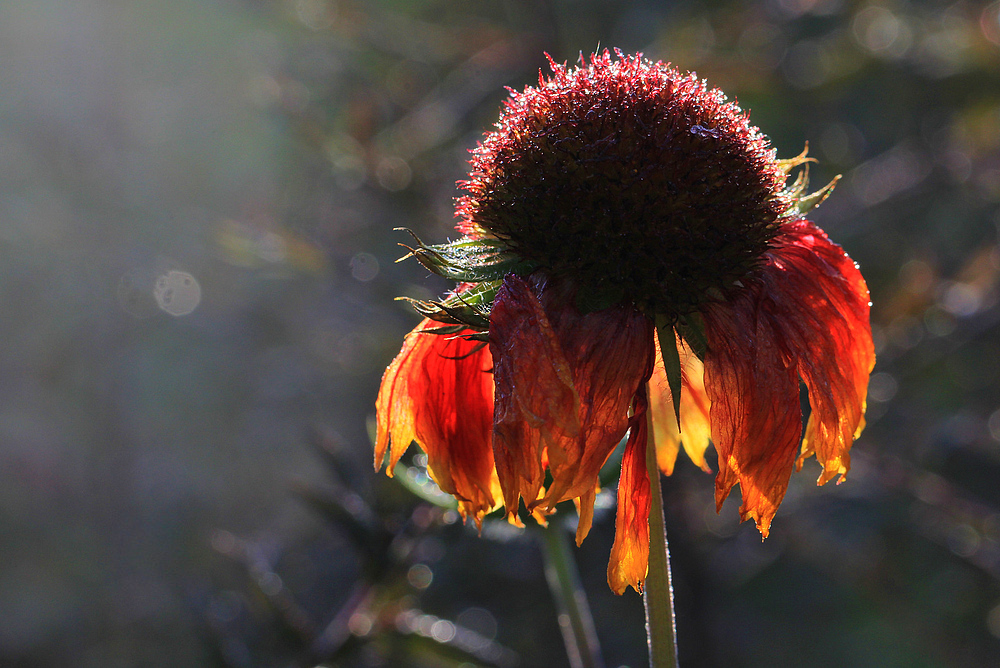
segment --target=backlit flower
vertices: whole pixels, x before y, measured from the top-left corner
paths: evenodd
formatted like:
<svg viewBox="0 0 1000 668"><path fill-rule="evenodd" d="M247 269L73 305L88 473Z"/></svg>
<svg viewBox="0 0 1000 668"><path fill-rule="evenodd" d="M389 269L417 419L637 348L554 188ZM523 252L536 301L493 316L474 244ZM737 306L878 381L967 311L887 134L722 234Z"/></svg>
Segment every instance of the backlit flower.
<svg viewBox="0 0 1000 668"><path fill-rule="evenodd" d="M414 439L427 454L429 471L442 489L458 497L461 513L477 521L500 504L514 521L521 506L541 520L562 501L574 500L580 515L578 543L590 529L599 470L627 433L619 483L616 535L608 570L609 585L620 594L629 584L640 591L647 567L650 496L645 454L650 423L662 472L671 473L681 447L706 471L705 451L711 440L717 451L716 503L719 508L735 484L741 485L741 519L753 518L764 536L786 491L792 468L814 453L822 466L819 484L848 472L850 447L862 429L868 378L874 363L867 287L855 263L802 215L826 196L831 186L807 196L806 164L793 184L785 186L790 170L807 162L804 155L782 162L739 107L695 77L660 63L604 52L572 69L552 63L553 75L509 98L496 128L474 152L471 174L458 206L460 241L438 245L416 244L411 253L432 271L462 284L442 301L413 303L425 317L385 373L377 404L376 468L389 450L390 471ZM807 387L811 412L803 435L799 395L800 379Z"/></svg>

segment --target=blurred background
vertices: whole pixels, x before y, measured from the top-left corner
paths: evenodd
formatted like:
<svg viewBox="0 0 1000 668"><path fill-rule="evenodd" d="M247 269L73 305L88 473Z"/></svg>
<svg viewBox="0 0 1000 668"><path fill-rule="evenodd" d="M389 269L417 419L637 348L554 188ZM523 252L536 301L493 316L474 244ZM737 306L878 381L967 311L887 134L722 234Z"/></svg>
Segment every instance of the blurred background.
<svg viewBox="0 0 1000 668"><path fill-rule="evenodd" d="M430 297L447 287L412 261L395 265L404 225L432 243L453 237L453 201L471 148L496 119L505 91L535 82L547 51L560 63L608 46L693 69L738 100L786 158L809 142L815 188L841 173L845 178L813 218L860 263L871 288L878 364L871 381L867 427L846 484L815 488L816 463L795 476L767 541L737 519L738 494L715 515L712 479L685 461L664 485L677 597L681 666L996 666L1000 655L1000 3L905 0L607 1L585 0L5 0L0 6L0 649L3 666L569 666L535 534L488 522L481 539L433 496L418 456L393 480L371 473L370 429L380 375L417 319L395 296ZM606 501L588 541L575 551L607 666L646 666L641 600L609 593L604 573L613 533L613 510Z"/></svg>

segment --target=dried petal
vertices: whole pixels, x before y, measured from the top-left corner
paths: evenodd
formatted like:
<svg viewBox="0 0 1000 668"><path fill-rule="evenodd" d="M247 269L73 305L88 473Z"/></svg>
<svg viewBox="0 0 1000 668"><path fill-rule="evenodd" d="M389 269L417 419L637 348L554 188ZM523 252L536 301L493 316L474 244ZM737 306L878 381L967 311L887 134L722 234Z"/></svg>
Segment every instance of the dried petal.
<svg viewBox="0 0 1000 668"><path fill-rule="evenodd" d="M637 592L641 592L648 568L649 546L649 516L652 500L646 461L648 429L646 400L644 390L636 399L635 412L631 420L631 430L623 457L618 487L615 541L611 551L608 568L608 585L617 594L622 594L628 586L632 586Z"/></svg>
<svg viewBox="0 0 1000 668"><path fill-rule="evenodd" d="M854 262L820 230L807 221L801 220L783 226L768 255L765 289L771 304L770 309L784 322L783 345L807 387L812 410L797 463L800 469L805 458L814 453L824 468L817 482L823 484L838 475L843 479L850 467L849 449L862 429L869 375L875 362L869 319L869 293L864 280Z"/></svg>
<svg viewBox="0 0 1000 668"><path fill-rule="evenodd" d="M380 469L391 440L388 471L389 476L410 442L415 440L428 456L428 468L437 485L458 499L460 512L480 523L483 516L495 507L499 494L499 485L494 469L491 441L493 404L493 383L489 353L479 342L423 332L439 325L425 318L406 338L401 351L385 371L377 400L377 432L375 452L375 467Z"/></svg>
<svg viewBox="0 0 1000 668"><path fill-rule="evenodd" d="M506 277L494 303L490 324L490 344L495 370L494 455L508 514L516 512L519 496L530 510L536 507L551 508L561 501L585 496L594 490L600 468L625 433L628 425L627 412L633 397L650 372L653 354L651 321L636 310L620 306L584 315L577 312L569 287L536 272L528 281L513 275ZM548 489L543 489L546 467L553 478Z"/></svg>
<svg viewBox="0 0 1000 668"><path fill-rule="evenodd" d="M786 489L801 426L798 386L799 375L806 382L812 409L798 465L814 451L823 466L820 484L850 469L849 448L862 427L868 378L874 364L867 286L853 262L817 228L804 219L783 225L746 291L726 303L715 303L703 310L709 346L705 369L706 385L711 402L712 433L719 452L720 471L717 480L717 503L720 507L734 483L739 482L743 493L742 518L755 517L764 536Z"/></svg>
<svg viewBox="0 0 1000 668"><path fill-rule="evenodd" d="M801 433L801 411L799 405L798 378L794 367L786 363L780 345L784 323L768 311L757 285L729 301L711 304L703 310L708 347L705 363L705 385L711 404L712 438L719 454L719 472L716 479L716 502L719 509L735 483L740 483L743 500L740 510L741 519L754 518L761 533L766 537L772 519L786 491Z"/></svg>

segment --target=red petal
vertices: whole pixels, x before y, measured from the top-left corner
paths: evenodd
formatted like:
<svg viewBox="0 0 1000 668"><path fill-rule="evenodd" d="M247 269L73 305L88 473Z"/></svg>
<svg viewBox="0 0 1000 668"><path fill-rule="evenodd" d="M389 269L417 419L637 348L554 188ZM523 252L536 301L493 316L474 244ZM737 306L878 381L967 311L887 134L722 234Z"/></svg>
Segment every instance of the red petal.
<svg viewBox="0 0 1000 668"><path fill-rule="evenodd" d="M821 485L839 474L842 479L850 467L849 449L862 428L868 382L875 360L869 320L869 293L865 282L855 263L820 230L807 221L801 220L784 226L774 241L766 275L768 295L784 324L784 344L807 387L812 410L798 463L800 469L805 458L815 452L824 469L818 481Z"/></svg>
<svg viewBox="0 0 1000 668"><path fill-rule="evenodd" d="M705 385L711 404L712 437L719 455L719 472L716 479L716 502L719 509L735 483L739 482L743 498L740 514L743 520L754 518L761 533L766 536L772 519L786 491L801 433L798 381L794 368L786 364L779 343L781 339L780 321L776 321L766 309L758 290L750 289L730 302L711 304L703 310L708 347L705 363Z"/></svg>
<svg viewBox="0 0 1000 668"><path fill-rule="evenodd" d="M645 392L640 390L630 433L622 461L621 473L618 484L615 540L611 552L608 569L608 585L617 594L622 594L629 585L638 592L642 591L643 582L647 574L649 549L649 516L651 505L650 485L646 463L646 452L648 433Z"/></svg>
<svg viewBox="0 0 1000 668"><path fill-rule="evenodd" d="M406 337L401 351L385 371L377 400L377 433L374 464L380 468L390 441L392 445L388 470L389 475L411 441L415 440L427 454L429 471L441 489L457 497L462 514L473 517L478 521L495 506L494 496L496 489L491 442L493 401L493 383L489 353L479 342L422 332L440 325L426 319Z"/></svg>
<svg viewBox="0 0 1000 668"><path fill-rule="evenodd" d="M596 485L599 470L628 427L627 411L635 393L651 372L653 347L651 321L634 309L619 306L582 316L575 308L569 287L536 273L528 281L512 275L505 278L493 306L490 324L490 344L495 371L494 455L508 514L517 512L518 497L523 497L528 508L550 508L561 501L591 494ZM545 457L552 477L551 485L544 491Z"/></svg>
<svg viewBox="0 0 1000 668"><path fill-rule="evenodd" d="M709 350L706 360L705 380L710 400L713 438L719 451L720 472L717 478L717 503L720 507L733 485L739 481L743 495L742 518L754 517L764 536L785 492L801 427L798 381L800 375L808 387L812 411L798 464L815 451L824 468L819 483L848 472L850 446L862 427L868 378L875 361L869 322L869 298L867 288L856 266L823 232L804 219L784 225L765 254L763 267L751 278L747 290L729 303L710 304L704 311Z"/></svg>

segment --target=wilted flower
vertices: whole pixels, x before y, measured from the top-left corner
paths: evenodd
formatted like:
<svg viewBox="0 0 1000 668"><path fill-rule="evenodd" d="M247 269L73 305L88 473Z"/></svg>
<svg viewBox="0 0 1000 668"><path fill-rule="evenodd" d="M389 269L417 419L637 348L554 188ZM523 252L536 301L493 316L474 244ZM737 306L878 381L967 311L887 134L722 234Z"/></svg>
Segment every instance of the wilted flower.
<svg viewBox="0 0 1000 668"><path fill-rule="evenodd" d="M647 567L650 498L645 456L649 416L661 470L671 473L681 445L701 468L710 438L718 451L717 506L738 482L743 496L741 519L753 518L764 536L784 495L793 466L814 453L823 467L819 484L848 471L850 446L862 429L868 378L874 363L867 287L856 265L804 216L832 187L807 196L807 164L793 184L785 186L790 170L807 162L804 155L781 162L745 114L719 91L664 64L605 52L572 69L552 63L553 75L509 98L496 128L474 152L471 175L458 206L460 241L439 245L416 244L411 253L431 270L461 284L442 301L413 303L425 317L386 371L377 402L378 426L375 463L380 468L391 440L390 471L413 439L427 452L431 475L476 522L501 504L515 522L520 503L541 520L561 501L574 500L580 515L578 543L590 528L600 468L628 431L619 484L616 536L608 571L610 587L620 594L629 584L640 591ZM802 439L799 380L805 381L812 410Z"/></svg>

